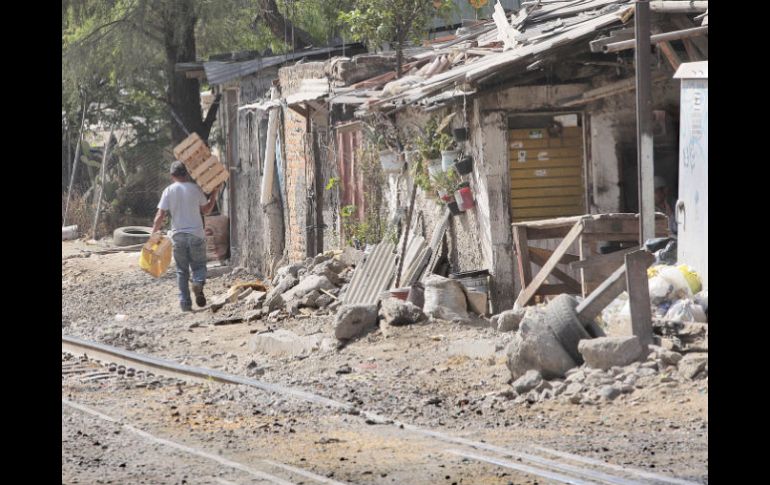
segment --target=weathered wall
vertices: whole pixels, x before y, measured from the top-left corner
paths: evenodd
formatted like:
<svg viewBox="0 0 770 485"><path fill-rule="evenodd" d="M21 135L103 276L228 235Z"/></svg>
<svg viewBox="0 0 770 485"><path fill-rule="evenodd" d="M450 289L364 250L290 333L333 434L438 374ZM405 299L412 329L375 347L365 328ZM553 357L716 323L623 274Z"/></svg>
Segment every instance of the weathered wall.
<svg viewBox="0 0 770 485"><path fill-rule="evenodd" d="M312 223L313 219L308 202L309 189L313 187L313 179L307 176L312 170L312 158L313 154L312 141L309 136L308 122L304 116L287 107L283 109L283 148L285 157L286 203L285 213L286 235L286 247L289 261L300 261L306 259L308 252L308 228ZM297 92L303 78L324 78L324 62L309 62L280 68L278 74L282 98Z"/></svg>

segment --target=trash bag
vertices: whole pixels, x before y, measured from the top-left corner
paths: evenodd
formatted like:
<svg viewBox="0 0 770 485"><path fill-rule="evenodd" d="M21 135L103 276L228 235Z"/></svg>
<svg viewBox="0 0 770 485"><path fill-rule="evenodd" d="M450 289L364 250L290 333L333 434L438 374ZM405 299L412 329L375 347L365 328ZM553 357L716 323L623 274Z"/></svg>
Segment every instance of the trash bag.
<svg viewBox="0 0 770 485"><path fill-rule="evenodd" d="M437 275L430 275L424 282L424 305L423 310L426 315L436 318L447 320L464 320L468 318L466 297L461 284L457 281Z"/></svg>
<svg viewBox="0 0 770 485"><path fill-rule="evenodd" d="M665 302L669 302L671 300L671 296L674 291L674 286L666 279L659 275L656 275L648 280L650 300L651 304L657 306Z"/></svg>
<svg viewBox="0 0 770 485"><path fill-rule="evenodd" d="M703 309L700 305L689 299L680 299L672 304L664 318L669 321L686 322L707 322L707 318Z"/></svg>
<svg viewBox="0 0 770 485"><path fill-rule="evenodd" d="M668 265L657 265L648 268L648 278L659 276L673 286L673 290L668 299L673 300L692 297L696 293L701 290L701 284L699 276L687 265L672 266Z"/></svg>
<svg viewBox="0 0 770 485"><path fill-rule="evenodd" d="M171 239L165 236L161 236L159 240L152 238L145 243L140 253L139 264L142 269L157 278L162 276L166 271L170 264L172 256L172 243Z"/></svg>
<svg viewBox="0 0 770 485"><path fill-rule="evenodd" d="M650 253L654 253L660 250L666 249L672 241L675 242L676 240L675 238L667 237L661 238L652 238L645 241L644 245L644 249Z"/></svg>
<svg viewBox="0 0 770 485"><path fill-rule="evenodd" d="M676 264L677 260L677 240L672 238L667 244L665 248L659 250L654 253L656 260L655 260L657 264L667 264L672 265Z"/></svg>
<svg viewBox="0 0 770 485"><path fill-rule="evenodd" d="M708 313L708 290L702 290L695 295L694 298L695 303L699 304L703 309L707 316Z"/></svg>

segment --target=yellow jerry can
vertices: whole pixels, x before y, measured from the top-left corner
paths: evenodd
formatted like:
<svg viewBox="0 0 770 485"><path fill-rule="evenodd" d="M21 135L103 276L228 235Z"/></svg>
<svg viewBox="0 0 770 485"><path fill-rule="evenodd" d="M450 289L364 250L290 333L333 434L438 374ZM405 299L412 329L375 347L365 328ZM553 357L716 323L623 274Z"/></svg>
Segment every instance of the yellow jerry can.
<svg viewBox="0 0 770 485"><path fill-rule="evenodd" d="M139 264L142 269L157 278L163 275L166 271L170 264L172 256L172 243L171 239L165 236L161 236L159 240L154 240L152 238L146 242L141 250Z"/></svg>

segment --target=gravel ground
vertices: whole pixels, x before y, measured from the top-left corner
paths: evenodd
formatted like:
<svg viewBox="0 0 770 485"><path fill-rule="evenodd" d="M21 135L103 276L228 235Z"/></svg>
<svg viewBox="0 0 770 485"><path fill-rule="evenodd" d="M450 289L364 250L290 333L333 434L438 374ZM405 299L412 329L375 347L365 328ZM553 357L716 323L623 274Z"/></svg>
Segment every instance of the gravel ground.
<svg viewBox="0 0 770 485"><path fill-rule="evenodd" d="M173 271L158 280L138 270L138 253L119 253L62 260L62 332L187 363L209 367L306 390L405 422L502 445L531 443L602 460L708 484L708 378L693 381L666 370L641 378L633 391L612 401L573 404L563 398L532 403L513 401L503 350L511 334L439 321L403 327L385 327L340 349L333 338L333 315L314 314L276 321L259 321L229 325L213 325L228 317L242 315L245 309L233 303L216 313L205 310L185 314L179 313ZM278 329L288 330L300 336L318 336L320 348L297 356L252 352L248 342ZM205 290L210 297L225 292L234 282L252 280L257 276L242 273L210 279ZM250 397L262 413L283 411L285 398L256 399L257 392ZM73 250L63 242L63 255ZM361 484L363 475L356 475L354 481ZM312 407L303 402L301 409Z"/></svg>

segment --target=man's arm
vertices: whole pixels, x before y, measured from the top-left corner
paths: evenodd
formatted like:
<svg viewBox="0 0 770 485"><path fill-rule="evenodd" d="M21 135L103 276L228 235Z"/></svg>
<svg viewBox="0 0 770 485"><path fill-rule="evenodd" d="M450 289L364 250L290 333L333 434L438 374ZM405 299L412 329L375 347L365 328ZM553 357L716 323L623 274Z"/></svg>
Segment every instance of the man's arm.
<svg viewBox="0 0 770 485"><path fill-rule="evenodd" d="M152 233L159 232L161 228L165 221L167 211L162 209L158 209L154 220L154 224L152 229Z"/></svg>
<svg viewBox="0 0 770 485"><path fill-rule="evenodd" d="M219 192L219 186L214 189L210 195L206 204L200 207L202 214L207 215L209 214L215 205L217 196Z"/></svg>

